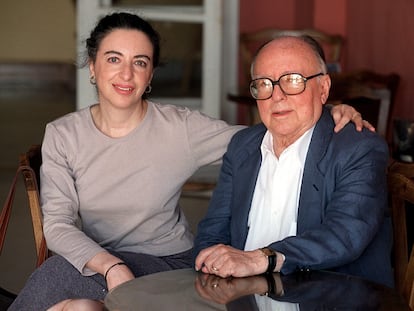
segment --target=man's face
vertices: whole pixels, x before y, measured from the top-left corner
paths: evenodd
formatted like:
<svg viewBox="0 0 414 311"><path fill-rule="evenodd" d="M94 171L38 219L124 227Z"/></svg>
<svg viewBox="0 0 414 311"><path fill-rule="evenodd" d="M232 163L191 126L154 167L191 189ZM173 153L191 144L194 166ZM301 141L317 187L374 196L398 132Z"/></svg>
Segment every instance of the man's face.
<svg viewBox="0 0 414 311"><path fill-rule="evenodd" d="M272 134L275 140L283 142L287 146L295 141L318 121L322 111L322 107L328 97L330 85L330 79L328 75L322 75L309 80L305 82L306 86L302 93L295 95L285 95L277 84L274 87L272 95L269 99L256 101L261 119L265 125ZM320 73L322 69L313 51L307 44L296 38L284 38L272 42L265 46L257 55L252 74L252 79L263 78L268 78L275 82L283 75L289 73L298 73L305 77L311 76Z"/></svg>

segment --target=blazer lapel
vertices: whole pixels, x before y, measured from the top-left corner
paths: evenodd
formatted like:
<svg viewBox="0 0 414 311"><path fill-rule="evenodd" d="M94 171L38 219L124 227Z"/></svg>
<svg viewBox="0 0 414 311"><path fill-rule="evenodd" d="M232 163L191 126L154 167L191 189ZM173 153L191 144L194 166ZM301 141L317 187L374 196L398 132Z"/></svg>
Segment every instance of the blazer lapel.
<svg viewBox="0 0 414 311"><path fill-rule="evenodd" d="M334 125L329 110L324 109L321 118L317 123L314 130L306 159L305 164L298 210L297 233L300 234L309 229L307 225L320 222L323 216L321 207L323 203L323 186L325 181L323 172L320 168L320 164L326 153L329 142L333 134L333 129Z"/></svg>
<svg viewBox="0 0 414 311"><path fill-rule="evenodd" d="M315 127L306 159L305 164L298 210L298 226L297 233L299 234L308 229L308 223L314 223L315 218L319 222L322 218L321 206L323 198L323 185L325 181L323 172L320 170L319 165L325 154L333 133L334 124L328 109L324 109L321 117ZM243 148L244 156L240 156L237 169L234 178L234 200L232 206L232 222L231 235L232 243L236 248L243 249L245 244L248 232L248 218L252 200L258 175L261 164L261 154L260 147L266 128L262 125L258 130L254 140Z"/></svg>
<svg viewBox="0 0 414 311"><path fill-rule="evenodd" d="M258 133L253 142L247 145L243 148L245 152L244 156L239 157L236 172L234 178L234 192L232 208L232 226L231 230L232 234L232 245L240 249L244 249L244 247L248 232L248 218L257 179L261 163L261 155L260 146L266 130L263 126Z"/></svg>

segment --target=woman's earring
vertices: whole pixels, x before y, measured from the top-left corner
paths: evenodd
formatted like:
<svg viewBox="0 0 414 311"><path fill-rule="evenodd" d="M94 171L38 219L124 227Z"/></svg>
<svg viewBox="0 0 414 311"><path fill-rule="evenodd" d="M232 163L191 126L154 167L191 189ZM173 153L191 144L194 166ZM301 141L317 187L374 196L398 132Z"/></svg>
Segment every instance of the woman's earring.
<svg viewBox="0 0 414 311"><path fill-rule="evenodd" d="M94 75L91 75L90 78L90 82L92 85L96 85L96 79Z"/></svg>
<svg viewBox="0 0 414 311"><path fill-rule="evenodd" d="M145 91L146 94L149 94L152 90L152 86L150 85L148 85Z"/></svg>

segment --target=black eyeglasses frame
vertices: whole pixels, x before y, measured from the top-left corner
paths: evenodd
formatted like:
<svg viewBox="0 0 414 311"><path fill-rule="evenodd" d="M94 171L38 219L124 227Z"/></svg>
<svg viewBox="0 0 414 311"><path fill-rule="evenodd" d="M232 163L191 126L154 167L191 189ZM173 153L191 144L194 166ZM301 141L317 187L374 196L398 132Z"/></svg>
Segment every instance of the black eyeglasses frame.
<svg viewBox="0 0 414 311"><path fill-rule="evenodd" d="M304 92L306 88L306 82L316 77L325 75L326 74L322 72L312 75L306 77L299 73L291 72L293 73L287 73L280 76L278 80L274 81L269 78L264 77L251 80L250 84L249 85L250 92L253 98L257 100L266 100L272 97L274 90L275 85L278 85L282 92L287 96L298 95ZM297 93L291 93L293 94L288 93L282 88L280 84L280 80L284 77L293 74L298 75L302 77L304 81L304 86L303 90ZM263 80L261 79L266 79L270 81L272 85L272 92L271 92L269 97L265 98L256 98L253 94L252 89L252 85L255 81L259 80Z"/></svg>

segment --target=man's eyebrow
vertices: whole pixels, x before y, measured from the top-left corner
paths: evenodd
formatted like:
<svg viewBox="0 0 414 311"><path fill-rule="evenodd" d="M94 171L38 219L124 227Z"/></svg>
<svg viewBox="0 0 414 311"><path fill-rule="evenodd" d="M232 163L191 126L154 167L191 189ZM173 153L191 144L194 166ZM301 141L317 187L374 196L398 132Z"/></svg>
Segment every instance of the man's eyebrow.
<svg viewBox="0 0 414 311"><path fill-rule="evenodd" d="M113 50L109 50L104 53L104 55L111 54L115 54L120 56L124 55L121 52ZM139 55L135 55L134 58L147 58L148 60L152 60L151 59L148 55L142 54L137 54Z"/></svg>

